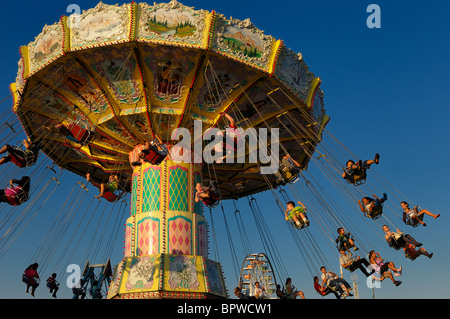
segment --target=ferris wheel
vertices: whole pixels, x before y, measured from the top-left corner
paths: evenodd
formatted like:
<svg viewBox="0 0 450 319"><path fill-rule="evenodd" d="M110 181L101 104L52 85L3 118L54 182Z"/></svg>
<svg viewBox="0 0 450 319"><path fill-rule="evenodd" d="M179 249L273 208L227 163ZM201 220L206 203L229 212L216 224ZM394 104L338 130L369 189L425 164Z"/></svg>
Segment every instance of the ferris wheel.
<svg viewBox="0 0 450 319"><path fill-rule="evenodd" d="M246 256L242 265L240 272L241 289L243 293L247 293L251 296L255 296L255 285L258 281L260 287L264 290L262 299L276 299L276 278L269 259L264 253L254 253Z"/></svg>

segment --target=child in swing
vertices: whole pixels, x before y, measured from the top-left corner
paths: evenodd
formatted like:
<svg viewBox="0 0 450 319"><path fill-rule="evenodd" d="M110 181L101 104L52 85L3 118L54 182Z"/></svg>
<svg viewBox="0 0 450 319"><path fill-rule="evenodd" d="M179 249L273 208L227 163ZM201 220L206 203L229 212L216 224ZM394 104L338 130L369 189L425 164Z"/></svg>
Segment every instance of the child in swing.
<svg viewBox="0 0 450 319"><path fill-rule="evenodd" d="M5 202L10 205L15 206L19 205L28 200L29 196L30 184L30 177L24 175L20 180L12 179L10 181L10 187L5 189L0 189L0 202Z"/></svg>
<svg viewBox="0 0 450 319"><path fill-rule="evenodd" d="M35 164L38 158L39 150L40 150L40 146L39 142L33 142L29 139L24 139L22 142L25 148L24 150L19 147L6 144L0 150L0 154L8 153L9 154L0 159L0 165L7 163L11 161L11 157L14 156L20 159L20 164L15 164L20 167L24 167L29 166Z"/></svg>
<svg viewBox="0 0 450 319"><path fill-rule="evenodd" d="M146 159L146 155L150 154L150 149L156 149L157 153L160 155L158 159L156 160L160 160L161 156L168 155L167 154L168 152L166 147L163 145L162 141L159 137L159 136L155 135L155 140L147 141L145 143L139 155L140 159L144 160L145 161L150 161ZM157 163L154 157L151 161L152 165L153 164Z"/></svg>
<svg viewBox="0 0 450 319"><path fill-rule="evenodd" d="M82 148L82 145L84 145L88 143L92 140L94 136L94 132L86 129L81 129L79 134L78 132L77 136L75 136L72 132L69 125L66 126L66 125L62 123L58 123L52 128L45 126L44 129L51 133L56 132L57 132L63 135L69 140L79 145L76 146ZM80 128L82 128L75 124L70 124L72 125L76 125L75 127Z"/></svg>
<svg viewBox="0 0 450 319"><path fill-rule="evenodd" d="M49 291L52 295L52 297L57 298L56 294L59 289L59 285L60 285L56 280L57 273L53 273L46 281L47 282L47 286L49 289Z"/></svg>
<svg viewBox="0 0 450 319"><path fill-rule="evenodd" d="M294 202L293 201L289 201L286 205L287 208L285 212L285 219L286 221L290 220L294 222L297 228L300 228L305 227L309 225L309 221L306 217L306 208L302 202L298 201L299 206L296 207Z"/></svg>
<svg viewBox="0 0 450 319"><path fill-rule="evenodd" d="M406 201L402 201L401 206L403 210L403 214L402 219L404 223L407 223L411 225L422 224L423 226L427 226L425 222L423 222L424 215L428 215L435 219L439 217L441 215L439 214L434 214L429 211L425 209L421 209L420 211L418 206L417 206L413 208L410 208L408 203Z"/></svg>
<svg viewBox="0 0 450 319"><path fill-rule="evenodd" d="M201 183L197 183L196 186L195 202L204 201L210 199L212 194L210 193L214 190L212 190L208 187L202 185Z"/></svg>
<svg viewBox="0 0 450 319"><path fill-rule="evenodd" d="M39 276L37 272L38 264L39 263L35 263L26 268L24 272L23 276L26 281L27 288L26 289L26 293L29 293L29 289L31 286L31 294L33 297L37 287L39 286L39 284L36 279L39 279Z"/></svg>
<svg viewBox="0 0 450 319"><path fill-rule="evenodd" d="M353 160L349 160L346 162L346 166L342 175L343 178L351 181L352 180L354 175L361 171L364 171L370 168L372 164L379 164L380 156L378 153L376 153L373 160L369 160L361 161L361 160L355 163Z"/></svg>
<svg viewBox="0 0 450 319"><path fill-rule="evenodd" d="M105 192L109 191L109 192L113 193L118 190L118 184L119 182L118 177L115 173L110 175L107 183L97 183L90 178L90 173L87 173L86 176L87 181L91 183L95 187L99 188L100 194L94 197L99 198L100 198L104 196Z"/></svg>

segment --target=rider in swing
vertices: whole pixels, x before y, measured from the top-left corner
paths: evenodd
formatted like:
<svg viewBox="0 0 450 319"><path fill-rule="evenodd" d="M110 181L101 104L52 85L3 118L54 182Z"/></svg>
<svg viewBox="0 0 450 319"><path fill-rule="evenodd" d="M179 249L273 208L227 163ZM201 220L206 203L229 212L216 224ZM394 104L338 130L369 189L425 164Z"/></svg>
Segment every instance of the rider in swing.
<svg viewBox="0 0 450 319"><path fill-rule="evenodd" d="M104 196L106 192L110 192L114 194L118 189L119 185L119 182L118 177L115 173L110 175L107 183L97 183L90 178L90 173L86 173L86 180L96 187L98 187L100 192L100 194L94 197L99 198L100 198Z"/></svg>
<svg viewBox="0 0 450 319"><path fill-rule="evenodd" d="M39 141L32 142L30 139L23 139L22 143L26 149L22 149L16 146L9 145L7 144L3 146L0 150L0 154L8 153L9 154L0 159L0 165L4 164L11 161L13 156L15 156L20 159L20 163L16 164L20 167L30 166L36 163L40 149L40 145Z"/></svg>
<svg viewBox="0 0 450 319"><path fill-rule="evenodd" d="M298 201L299 206L295 206L295 203L292 201L290 201L286 204L287 208L285 212L285 219L286 221L290 220L294 223L296 228L301 228L309 226L309 221L306 216L306 208L302 202Z"/></svg>

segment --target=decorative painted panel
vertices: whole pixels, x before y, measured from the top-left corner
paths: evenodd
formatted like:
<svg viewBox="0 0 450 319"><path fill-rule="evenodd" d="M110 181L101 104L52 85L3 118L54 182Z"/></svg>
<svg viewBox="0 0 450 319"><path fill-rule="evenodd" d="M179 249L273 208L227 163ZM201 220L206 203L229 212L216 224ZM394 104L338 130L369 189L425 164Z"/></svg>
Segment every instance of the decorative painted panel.
<svg viewBox="0 0 450 319"><path fill-rule="evenodd" d="M137 244L137 256L146 255L152 255L160 253L160 235L161 231L160 227L161 223L159 218L147 216L137 222L137 234L136 238Z"/></svg>
<svg viewBox="0 0 450 319"><path fill-rule="evenodd" d="M168 243L168 254L175 254L192 255L192 220L187 218L183 216L178 215L168 219L167 239Z"/></svg>
<svg viewBox="0 0 450 319"><path fill-rule="evenodd" d="M164 288L169 291L182 291L199 292L204 291L205 287L202 273L201 261L199 257L193 256L176 256L168 255L165 264L165 278L167 278L167 283Z"/></svg>
<svg viewBox="0 0 450 319"><path fill-rule="evenodd" d="M175 1L168 3L162 3L152 6L145 3L139 4L140 8L140 13L138 23L138 34L137 39L141 41L152 42L161 42L166 43L188 45L194 47L200 47L205 46L208 33L209 22L211 14L203 10L193 10L193 8L185 6Z"/></svg>
<svg viewBox="0 0 450 319"><path fill-rule="evenodd" d="M132 239L133 241L132 234L133 224L130 222L129 221L126 225L125 234L125 239L124 256L127 257L131 257L132 255ZM133 218L132 216L131 219Z"/></svg>
<svg viewBox="0 0 450 319"><path fill-rule="evenodd" d="M121 6L114 5L110 5L99 2L96 7L83 12L81 16L73 14L68 22L73 26L70 33L70 40L71 50L77 50L107 44L123 42L128 40L129 29L131 25L130 20L130 4L125 4Z"/></svg>
<svg viewBox="0 0 450 319"><path fill-rule="evenodd" d="M122 284L125 292L129 293L133 292L137 292L153 290L157 290L159 283L160 265L160 256L141 256L141 257L128 260L126 266L129 270L128 276L122 279Z"/></svg>
<svg viewBox="0 0 450 319"><path fill-rule="evenodd" d="M174 211L188 211L189 209L188 201L189 197L188 182L188 169L185 167L180 165L168 167L169 181L169 202L168 209Z"/></svg>
<svg viewBox="0 0 450 319"><path fill-rule="evenodd" d="M145 168L143 173L143 177L142 200L142 205L141 212L157 211L161 210L161 174L161 166L150 166Z"/></svg>
<svg viewBox="0 0 450 319"><path fill-rule="evenodd" d="M224 285L224 282L221 269L220 264L208 259L204 259L206 271L205 270L207 284L207 288L208 292L213 294L222 296L227 297L226 289Z"/></svg>

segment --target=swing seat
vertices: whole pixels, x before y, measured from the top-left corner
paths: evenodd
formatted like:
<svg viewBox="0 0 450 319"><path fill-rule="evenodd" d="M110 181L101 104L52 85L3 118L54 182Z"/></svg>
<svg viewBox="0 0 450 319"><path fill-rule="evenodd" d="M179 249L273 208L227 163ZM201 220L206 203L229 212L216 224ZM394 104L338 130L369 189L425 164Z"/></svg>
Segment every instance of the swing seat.
<svg viewBox="0 0 450 319"><path fill-rule="evenodd" d="M15 152L9 154L10 161L20 168L24 168L25 167L34 165L36 163L36 159L35 155L31 155L27 154L24 150L19 147L15 147ZM20 152L20 154L17 153Z"/></svg>
<svg viewBox="0 0 450 319"><path fill-rule="evenodd" d="M371 213L365 213L365 216L372 219L372 220L376 220L376 219L380 218L383 212L383 210L382 206L375 206Z"/></svg>
<svg viewBox="0 0 450 319"><path fill-rule="evenodd" d="M74 138L80 143L84 145L88 143L92 140L94 136L94 132L93 132L73 123L68 126L68 129Z"/></svg>
<svg viewBox="0 0 450 319"><path fill-rule="evenodd" d="M28 200L28 198L29 198L27 193L24 193L19 195L13 196L6 196L7 201L6 201L9 205L14 206L18 206L22 204Z"/></svg>
<svg viewBox="0 0 450 319"><path fill-rule="evenodd" d="M142 151L145 155L144 154L143 160L154 165L158 165L165 159L168 154L169 153L165 150L161 151L158 150L156 145L151 145L149 149L143 149Z"/></svg>
<svg viewBox="0 0 450 319"><path fill-rule="evenodd" d="M278 171L279 171L285 183L290 183L292 184L296 182L299 178L299 176L300 170L296 167L290 169L286 167L282 164L280 164Z"/></svg>
<svg viewBox="0 0 450 319"><path fill-rule="evenodd" d="M320 294L323 298L324 297L332 293L334 293L338 291L329 287L326 287L325 291L323 295L319 293L319 296ZM340 299L339 295L338 298L339 299Z"/></svg>
<svg viewBox="0 0 450 319"><path fill-rule="evenodd" d="M409 218L406 218L404 222L406 224L404 225L410 226L414 228L418 227L420 224L419 222L415 222L414 220L413 224ZM423 215L418 219L423 220ZM419 207L417 207L418 211L419 211L422 209Z"/></svg>
<svg viewBox="0 0 450 319"><path fill-rule="evenodd" d="M33 282L37 284L39 284L40 280L39 278L31 278L31 279L24 274L22 276L22 282L28 285L29 283L33 284Z"/></svg>
<svg viewBox="0 0 450 319"><path fill-rule="evenodd" d="M350 248L353 247L350 243L350 239L353 240L353 236L349 233L345 233L347 234L344 234L345 240L344 242L344 238L340 239L338 237L335 239L336 247L339 251L342 250L346 250ZM347 243L348 248L346 249L345 244Z"/></svg>
<svg viewBox="0 0 450 319"><path fill-rule="evenodd" d="M112 202L116 202L120 200L123 196L123 193L122 193L119 195L117 195L110 191L105 191L102 197L106 199L107 201Z"/></svg>
<svg viewBox="0 0 450 319"><path fill-rule="evenodd" d="M219 193L214 189L208 189L207 191L208 197L202 199L203 204L210 208L214 208L218 206L221 201L221 197Z"/></svg>
<svg viewBox="0 0 450 319"><path fill-rule="evenodd" d="M396 249L394 250L399 250L405 246L407 244L403 237L404 236L401 236L397 238L393 237L391 237L391 242L387 244L390 246L390 247Z"/></svg>
<svg viewBox="0 0 450 319"><path fill-rule="evenodd" d="M59 285L60 284L53 283L53 284L49 282L47 282L46 285L46 287L50 290L56 289Z"/></svg>
<svg viewBox="0 0 450 319"><path fill-rule="evenodd" d="M307 217L305 213L305 218L306 218L308 222L306 224L301 218L299 221L301 225L302 226L297 225L294 220L291 219L289 220L291 224L294 228L301 229L305 228L309 226L309 219L308 221Z"/></svg>
<svg viewBox="0 0 450 319"><path fill-rule="evenodd" d="M361 170L356 170L355 173L351 175L347 173L345 178L347 182L356 186L358 186L364 184L366 180L367 176L366 170L364 169L359 169Z"/></svg>
<svg viewBox="0 0 450 319"><path fill-rule="evenodd" d="M11 162L12 162L17 166L20 168L23 168L27 166L27 162L25 158L23 157L21 157L15 154L11 154L10 157Z"/></svg>
<svg viewBox="0 0 450 319"><path fill-rule="evenodd" d="M418 254L417 254L411 246L414 246L410 244L406 244L403 248L405 255L405 257L413 261L420 255ZM410 252L411 250L411 254Z"/></svg>
<svg viewBox="0 0 450 319"><path fill-rule="evenodd" d="M418 227L418 226L421 224L417 222L415 223L411 223L407 218L404 223L406 224L404 225L410 226L414 228Z"/></svg>

